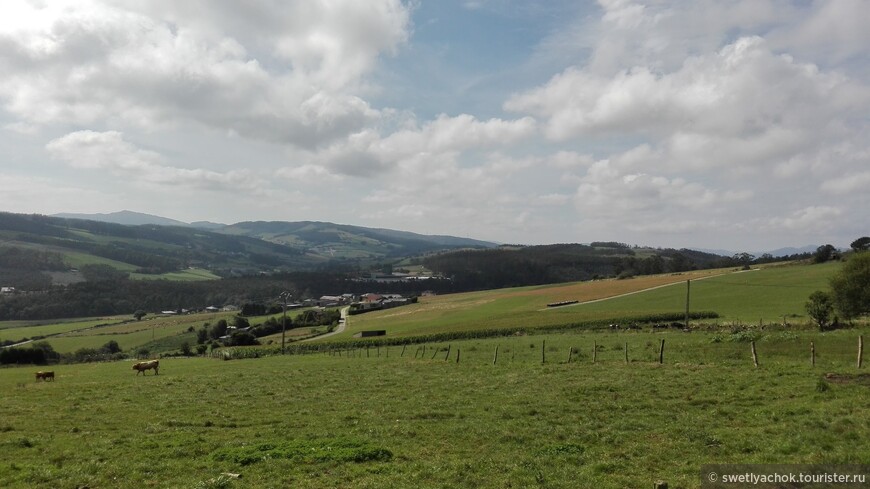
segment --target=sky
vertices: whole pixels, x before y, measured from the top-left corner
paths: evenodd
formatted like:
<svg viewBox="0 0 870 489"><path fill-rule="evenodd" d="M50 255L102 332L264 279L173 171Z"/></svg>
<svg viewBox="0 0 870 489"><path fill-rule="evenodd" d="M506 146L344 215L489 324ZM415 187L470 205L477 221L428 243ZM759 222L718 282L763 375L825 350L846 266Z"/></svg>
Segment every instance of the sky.
<svg viewBox="0 0 870 489"><path fill-rule="evenodd" d="M840 247L870 233L870 99L870 2L863 0L606 0L592 1L458 0L185 0L3 0L0 13L0 210L21 213L105 213L127 209L185 221L314 220L522 244L605 241L644 245L750 251L829 243Z"/></svg>

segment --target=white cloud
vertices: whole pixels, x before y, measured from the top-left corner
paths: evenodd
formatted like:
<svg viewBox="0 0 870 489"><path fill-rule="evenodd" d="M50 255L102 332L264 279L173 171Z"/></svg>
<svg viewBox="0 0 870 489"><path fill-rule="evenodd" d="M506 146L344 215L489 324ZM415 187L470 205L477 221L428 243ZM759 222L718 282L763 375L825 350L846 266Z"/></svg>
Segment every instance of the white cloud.
<svg viewBox="0 0 870 489"><path fill-rule="evenodd" d="M770 130L793 132L819 129L848 117L863 117L861 109L870 106L870 93L867 88L835 74L822 73L813 65L796 63L791 57L773 54L760 37L739 38L716 53L690 58L676 71L660 75L645 67L635 67L610 76L601 76L588 71L571 68L554 77L545 86L514 96L505 103L505 109L547 119L544 131L553 140L562 141L575 137L608 132L631 133L660 138L677 131L715 136L744 137Z"/></svg>
<svg viewBox="0 0 870 489"><path fill-rule="evenodd" d="M671 178L643 173L623 173L606 160L602 160L593 165L578 187L575 197L575 204L581 215L599 219L603 217L615 219L621 222L647 222L650 216L658 216L694 213L715 212L715 205L748 198L747 193L724 193L681 178Z"/></svg>
<svg viewBox="0 0 870 489"><path fill-rule="evenodd" d="M403 161L431 155L436 158L440 155L455 155L467 150L482 150L493 147L501 147L514 145L534 135L536 130L534 118L526 117L515 120L492 119L481 121L466 113L455 117L442 115L420 127L413 124L384 136L375 130L371 129L352 134L322 150L308 154L309 160L325 168L328 173L361 177L375 177L396 169Z"/></svg>
<svg viewBox="0 0 870 489"><path fill-rule="evenodd" d="M259 182L249 171L243 170L221 173L199 168L190 169L173 167L163 164L163 158L156 152L141 149L123 139L123 135L115 131L104 132L78 131L51 141L46 147L51 157L65 162L73 167L88 170L105 170L119 177L136 179L145 183L207 189L219 189L244 188L251 191L259 187Z"/></svg>
<svg viewBox="0 0 870 489"><path fill-rule="evenodd" d="M111 123L153 130L158 125L192 122L222 130L232 130L248 138L312 147L357 131L379 114L356 94L363 77L372 69L381 53L391 51L407 38L408 11L398 0L382 0L374 2L279 2L234 8L216 8L209 2L51 2L50 6L19 8L22 24L0 24L0 67L5 72L0 84L0 98L6 110L25 122L37 124L67 123L89 125Z"/></svg>
<svg viewBox="0 0 870 489"><path fill-rule="evenodd" d="M800 55L810 57L828 65L839 65L851 59L856 59L865 63L869 60L867 48L870 43L870 31L866 26L866 21L870 16L870 3L863 0L839 0L837 1L817 1L810 4L810 13L794 24L781 26L773 31L769 37L774 45ZM866 64L862 70L866 75Z"/></svg>
<svg viewBox="0 0 870 489"><path fill-rule="evenodd" d="M811 206L798 210L785 217L778 217L774 218L769 221L769 228L791 231L808 232L828 231L835 228L840 217L844 214L843 210L837 207L827 206Z"/></svg>

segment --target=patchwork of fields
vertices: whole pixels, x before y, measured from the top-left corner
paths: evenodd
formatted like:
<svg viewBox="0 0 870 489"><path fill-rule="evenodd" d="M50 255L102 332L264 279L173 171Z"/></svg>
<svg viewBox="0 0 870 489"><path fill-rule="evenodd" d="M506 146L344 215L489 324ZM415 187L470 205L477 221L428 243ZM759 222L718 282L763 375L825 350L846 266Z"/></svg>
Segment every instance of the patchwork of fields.
<svg viewBox="0 0 870 489"><path fill-rule="evenodd" d="M556 326L587 321L685 311L686 281L691 280L691 311L715 311L722 317L708 322L733 323L807 323L803 305L812 291L826 288L828 278L838 269L838 263L809 266L774 266L750 271L718 270L640 277L627 280L609 280L506 289L420 298L419 303L398 308L352 316L345 331L325 341L344 341L361 330L384 329L390 338L484 329ZM167 317L147 317L138 323L125 316L31 326L0 322L0 339L16 341L26 337L54 335L46 339L58 352L72 352L80 348L98 348L113 339L127 352L145 346L153 352L178 349L184 342L194 345L197 337L189 329L232 317L232 313L209 313ZM304 337L324 329L298 328L289 330L288 339ZM579 304L549 309L548 303L577 300ZM250 318L251 324L263 323L268 317ZM280 342L280 335L273 335L262 340Z"/></svg>

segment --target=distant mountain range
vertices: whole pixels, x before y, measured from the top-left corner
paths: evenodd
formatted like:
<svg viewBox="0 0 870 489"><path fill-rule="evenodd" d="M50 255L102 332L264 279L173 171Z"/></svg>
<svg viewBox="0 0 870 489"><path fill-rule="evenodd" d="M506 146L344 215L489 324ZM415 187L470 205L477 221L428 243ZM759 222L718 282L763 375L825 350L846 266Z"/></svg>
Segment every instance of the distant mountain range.
<svg viewBox="0 0 870 489"><path fill-rule="evenodd" d="M126 210L110 213L82 214L84 213L60 213L49 216L70 219L79 219L128 225L146 225L150 224L154 225L192 227L203 229L217 229L227 226L224 224L202 221L187 223L169 218Z"/></svg>
<svg viewBox="0 0 870 489"><path fill-rule="evenodd" d="M448 249L467 248L493 248L497 243L458 237L438 235L424 235L410 232L310 221L295 222L275 221L259 221L241 222L229 225L204 221L189 223L159 216L125 210L118 212L103 214L56 214L50 217L86 220L133 226L151 225L183 227L205 230L225 235L253 238L288 247L319 259L318 261L337 259L367 259L387 257L395 258Z"/></svg>
<svg viewBox="0 0 870 489"><path fill-rule="evenodd" d="M51 217L82 219L128 225L140 225L151 224L165 226L177 226L208 230L226 234L252 237L290 246L302 245L307 242L321 254L333 256L341 256L360 247L369 248L369 252L375 254L390 255L377 252L378 243L389 243L393 240L408 242L421 242L438 244L445 247L475 247L490 248L496 246L495 243L451 236L423 235L408 232L310 221L296 222L270 221L242 222L230 225L205 221L189 223L154 215L124 210L117 212L101 214L85 214L67 213L55 214ZM756 256L767 254L778 257L815 252L819 245L808 245L799 248L789 247L766 251L749 252ZM691 248L698 251L729 257L742 251L717 249ZM365 239L350 246L348 245L348 236L359 236ZM300 233L310 239L299 239ZM369 246L364 244L368 239L375 240L368 242Z"/></svg>

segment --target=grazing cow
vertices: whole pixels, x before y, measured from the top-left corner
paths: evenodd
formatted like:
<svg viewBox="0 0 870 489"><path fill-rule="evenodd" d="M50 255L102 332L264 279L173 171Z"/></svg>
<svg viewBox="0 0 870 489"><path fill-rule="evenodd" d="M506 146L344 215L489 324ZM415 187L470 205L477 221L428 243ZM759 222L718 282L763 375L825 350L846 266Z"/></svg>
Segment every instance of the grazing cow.
<svg viewBox="0 0 870 489"><path fill-rule="evenodd" d="M141 373L145 376L145 371L149 369L153 369L155 371L155 375L158 375L159 360L150 360L152 361L140 362L133 365L131 369L137 370L137 377Z"/></svg>
<svg viewBox="0 0 870 489"><path fill-rule="evenodd" d="M45 381L49 380L54 381L55 377L55 375L53 371L40 371L36 372L36 380L45 380Z"/></svg>

